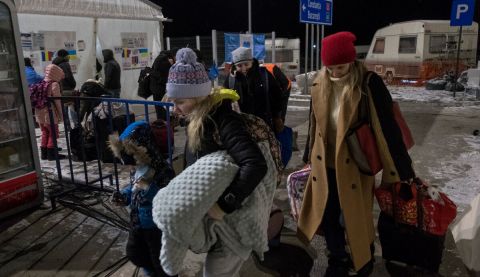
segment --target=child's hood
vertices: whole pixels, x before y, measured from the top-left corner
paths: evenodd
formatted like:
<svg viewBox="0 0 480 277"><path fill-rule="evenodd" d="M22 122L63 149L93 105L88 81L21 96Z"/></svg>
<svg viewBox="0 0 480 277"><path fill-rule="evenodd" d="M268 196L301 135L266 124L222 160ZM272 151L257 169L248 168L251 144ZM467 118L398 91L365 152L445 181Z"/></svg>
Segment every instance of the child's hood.
<svg viewBox="0 0 480 277"><path fill-rule="evenodd" d="M58 66L53 64L49 64L45 69L45 80L50 81L60 82L64 77L65 76L63 70Z"/></svg>

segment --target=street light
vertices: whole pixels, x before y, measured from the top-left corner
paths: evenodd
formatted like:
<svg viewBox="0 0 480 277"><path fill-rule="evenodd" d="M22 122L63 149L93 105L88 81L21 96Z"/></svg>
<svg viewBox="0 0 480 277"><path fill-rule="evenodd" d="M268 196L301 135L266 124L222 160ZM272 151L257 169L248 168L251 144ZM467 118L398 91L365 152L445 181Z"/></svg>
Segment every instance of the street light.
<svg viewBox="0 0 480 277"><path fill-rule="evenodd" d="M252 19L251 15L252 17L251 10L251 0L248 0L248 33L252 34Z"/></svg>

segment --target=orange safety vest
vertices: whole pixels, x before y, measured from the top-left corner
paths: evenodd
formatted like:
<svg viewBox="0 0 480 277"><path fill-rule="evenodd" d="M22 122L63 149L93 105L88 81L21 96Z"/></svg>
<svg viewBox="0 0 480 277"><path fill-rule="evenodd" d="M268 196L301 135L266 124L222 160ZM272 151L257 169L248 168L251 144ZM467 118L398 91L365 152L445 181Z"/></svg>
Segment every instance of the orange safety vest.
<svg viewBox="0 0 480 277"><path fill-rule="evenodd" d="M274 72L273 74L273 70L276 65L272 63L264 63L263 65L275 78ZM290 89L291 87L291 80L286 76L284 77L286 77L288 81L288 85L287 89Z"/></svg>

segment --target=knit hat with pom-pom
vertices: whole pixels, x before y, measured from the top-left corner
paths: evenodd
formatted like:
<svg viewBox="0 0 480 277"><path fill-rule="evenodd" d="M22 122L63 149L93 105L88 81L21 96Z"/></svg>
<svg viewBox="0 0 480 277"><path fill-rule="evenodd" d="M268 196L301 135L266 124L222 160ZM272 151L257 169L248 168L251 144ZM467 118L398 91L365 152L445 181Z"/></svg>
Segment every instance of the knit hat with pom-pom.
<svg viewBox="0 0 480 277"><path fill-rule="evenodd" d="M192 98L206 96L210 94L212 89L211 81L209 80L208 75L203 64L197 62L197 57L194 51L189 48L181 48L176 55L176 63L170 67L166 89L168 98Z"/></svg>

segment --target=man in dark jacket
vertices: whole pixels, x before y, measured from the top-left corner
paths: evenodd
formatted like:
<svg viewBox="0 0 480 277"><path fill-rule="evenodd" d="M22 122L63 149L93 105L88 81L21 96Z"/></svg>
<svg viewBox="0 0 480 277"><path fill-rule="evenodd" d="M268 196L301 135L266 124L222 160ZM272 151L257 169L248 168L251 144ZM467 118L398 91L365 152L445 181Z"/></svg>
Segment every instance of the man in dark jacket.
<svg viewBox="0 0 480 277"><path fill-rule="evenodd" d="M291 82L289 79L282 71L279 67L272 63L264 63L263 66L273 75L275 79L278 83L281 89L282 93L282 119L285 123L286 111L287 113L288 101L290 96L291 86Z"/></svg>
<svg viewBox="0 0 480 277"><path fill-rule="evenodd" d="M160 52L160 53L154 61L152 67L152 71L150 74L150 91L152 92L154 101L161 101L166 91L166 85L168 78L169 69L174 62L174 58L172 52L168 50L165 50ZM157 119L166 119L166 112L164 108L159 106L155 106L157 117Z"/></svg>
<svg viewBox="0 0 480 277"><path fill-rule="evenodd" d="M112 49L105 49L101 51L104 58L105 67L104 68L105 78L104 85L105 89L115 98L120 98L121 87L120 80L121 74L121 70L120 66L116 60L114 59L114 55Z"/></svg>
<svg viewBox="0 0 480 277"><path fill-rule="evenodd" d="M69 53L65 49L61 49L57 51L57 57L51 62L54 64L60 67L63 71L65 75L65 77L62 81L61 83L62 87L62 95L66 96L70 96L72 91L75 89L76 85L76 81L73 75L70 64L69 63Z"/></svg>
<svg viewBox="0 0 480 277"><path fill-rule="evenodd" d="M230 77L225 80L224 87L228 88L235 89L240 96L239 105L241 112L252 114L261 118L277 133L281 132L284 128L282 117L282 93L278 84L273 75L268 72L264 67L260 67L258 61L252 57L251 48L240 47L232 52L232 60L234 64L231 71Z"/></svg>
<svg viewBox="0 0 480 277"><path fill-rule="evenodd" d="M74 92L76 85L76 81L73 74L69 61L69 55L68 51L64 49L57 50L57 55L51 63L58 66L63 70L65 77L61 82L62 96L74 96ZM74 107L74 103L72 101L68 101L68 118L70 121L69 125L71 126L71 122L75 126L79 121L76 110L79 110Z"/></svg>

